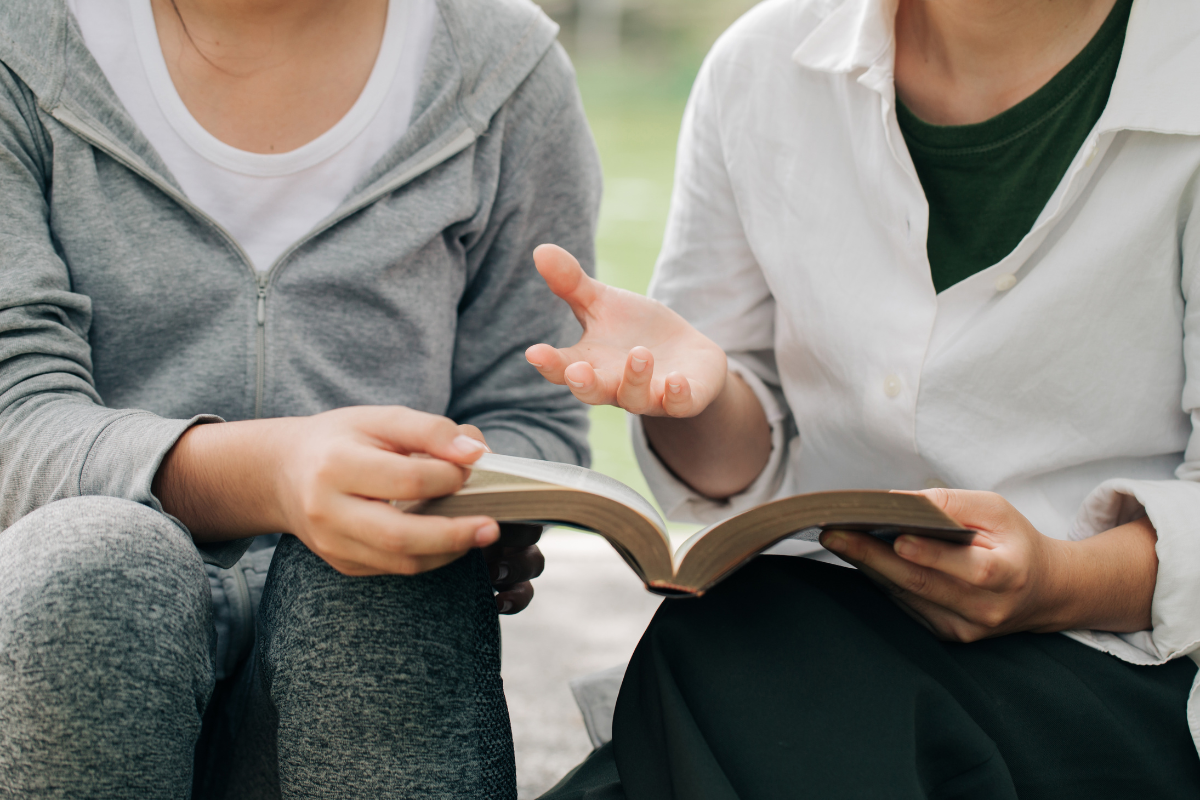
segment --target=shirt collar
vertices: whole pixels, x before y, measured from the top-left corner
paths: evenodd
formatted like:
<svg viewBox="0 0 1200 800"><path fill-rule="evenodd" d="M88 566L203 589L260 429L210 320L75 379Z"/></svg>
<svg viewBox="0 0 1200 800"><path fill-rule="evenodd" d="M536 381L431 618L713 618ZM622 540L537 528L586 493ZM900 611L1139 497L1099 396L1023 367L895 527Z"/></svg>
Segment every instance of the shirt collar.
<svg viewBox="0 0 1200 800"><path fill-rule="evenodd" d="M1124 48L1108 104L1098 124L1099 133L1126 129L1181 134L1200 135L1200 85L1195 76L1200 74L1200 4L1193 0L1135 0L1128 25ZM822 21L806 36L791 56L802 67L829 73L849 73L865 70L857 79L859 83L889 97L894 91L892 76L894 61L894 20L897 0L834 0Z"/></svg>
<svg viewBox="0 0 1200 800"><path fill-rule="evenodd" d="M1195 77L1200 73L1200 4L1192 0L1134 0L1121 59L1107 106L1098 123L1098 131L1139 130L1173 134L1200 135L1200 85Z"/></svg>
<svg viewBox="0 0 1200 800"><path fill-rule="evenodd" d="M883 93L890 93L892 82L894 22L897 0L843 0L827 11L827 15L793 52L792 57L798 65L817 71L836 73L850 73L865 68L869 74L859 77L859 82Z"/></svg>

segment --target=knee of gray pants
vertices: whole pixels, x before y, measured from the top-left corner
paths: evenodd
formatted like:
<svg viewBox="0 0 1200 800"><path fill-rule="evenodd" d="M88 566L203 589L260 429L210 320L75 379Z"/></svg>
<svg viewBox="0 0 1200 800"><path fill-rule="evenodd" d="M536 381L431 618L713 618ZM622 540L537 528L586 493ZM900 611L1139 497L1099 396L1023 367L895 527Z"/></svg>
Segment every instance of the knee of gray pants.
<svg viewBox="0 0 1200 800"><path fill-rule="evenodd" d="M516 796L511 731L500 676L499 623L489 579L481 554L475 550L444 568L413 576L347 577L336 572L295 538L285 535L278 546L260 608L258 650L260 673L278 715L278 769L285 797L393 797L511 799Z"/></svg>
<svg viewBox="0 0 1200 800"><path fill-rule="evenodd" d="M56 502L31 513L0 534L0 796L126 798L189 797L193 749L213 680L210 590L199 556L188 534L165 516L137 503L106 497L81 497Z"/></svg>

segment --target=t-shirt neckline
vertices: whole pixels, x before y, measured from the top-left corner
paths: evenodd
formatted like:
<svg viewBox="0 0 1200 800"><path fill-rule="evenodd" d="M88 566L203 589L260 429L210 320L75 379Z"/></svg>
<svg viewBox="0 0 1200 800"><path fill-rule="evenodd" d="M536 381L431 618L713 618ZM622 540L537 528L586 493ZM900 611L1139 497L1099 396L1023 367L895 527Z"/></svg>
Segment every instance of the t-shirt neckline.
<svg viewBox="0 0 1200 800"><path fill-rule="evenodd" d="M398 70L402 53L402 39L407 20L408 3L403 0L389 0L384 33L376 60L366 84L354 104L336 124L316 138L296 149L283 153L261 154L238 149L221 141L206 130L192 115L180 97L167 68L158 35L150 0L129 0L137 46L154 96L168 122L183 141L204 158L221 167L237 173L257 177L277 177L296 173L314 166L336 154L367 128L384 103Z"/></svg>
<svg viewBox="0 0 1200 800"><path fill-rule="evenodd" d="M909 147L944 155L981 155L1014 142L1042 125L1089 85L1113 58L1119 59L1132 0L1118 0L1094 36L1075 57L1038 90L1012 107L984 121L963 125L939 125L922 120L896 97L898 122Z"/></svg>

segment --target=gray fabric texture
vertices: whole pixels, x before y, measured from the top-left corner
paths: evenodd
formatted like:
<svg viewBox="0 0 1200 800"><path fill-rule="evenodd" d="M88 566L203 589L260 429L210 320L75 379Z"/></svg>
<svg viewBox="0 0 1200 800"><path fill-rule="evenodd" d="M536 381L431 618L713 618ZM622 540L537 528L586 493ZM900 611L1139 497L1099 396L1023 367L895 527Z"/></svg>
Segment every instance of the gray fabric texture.
<svg viewBox="0 0 1200 800"><path fill-rule="evenodd" d="M214 642L208 588L199 556L184 529L146 506L115 498L87 497L62 500L31 513L0 536L0 796L37 800L86 797L98 800L320 798L515 798L515 772L509 723L499 672L499 628L487 571L478 550L444 568L423 575L350 579L342 577L290 535L275 550L258 621L255 651L214 694Z"/></svg>
<svg viewBox="0 0 1200 800"><path fill-rule="evenodd" d="M586 412L565 389L540 380L522 356L530 343L568 341L578 326L533 270L531 251L548 240L571 248L590 269L599 194L599 165L567 58L554 41L556 27L528 0L437 0L439 13L410 128L334 213L279 258L261 282L236 241L191 204L121 105L89 53L63 0L8 0L0 5L0 458L0 528L55 500L82 495L116 496L162 510L150 487L160 460L189 425L204 420L304 415L353 404L402 404L480 426L496 452L577 463L586 461ZM207 559L228 568L245 551L246 543L208 549Z"/></svg>
<svg viewBox="0 0 1200 800"><path fill-rule="evenodd" d="M280 537L276 534L255 538L246 552L231 568L223 568L210 564L205 565L213 600L213 620L216 633L215 676L218 681L231 677L251 650L255 634L255 616L260 605L275 547Z"/></svg>
<svg viewBox="0 0 1200 800"><path fill-rule="evenodd" d="M0 797L39 800L51 798L187 798L191 789L192 749L201 729L201 715L213 686L211 603L200 558L185 530L148 507L119 499L87 496L50 504L0 533Z"/></svg>

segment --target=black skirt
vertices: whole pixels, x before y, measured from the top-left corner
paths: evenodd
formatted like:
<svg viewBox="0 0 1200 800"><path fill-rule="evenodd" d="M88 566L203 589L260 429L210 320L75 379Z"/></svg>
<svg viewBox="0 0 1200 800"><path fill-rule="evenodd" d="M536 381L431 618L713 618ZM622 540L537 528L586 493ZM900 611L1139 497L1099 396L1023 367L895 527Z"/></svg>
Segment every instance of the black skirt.
<svg viewBox="0 0 1200 800"><path fill-rule="evenodd" d="M987 800L1104 800L1108 798L1200 798L1200 761L1186 721L1186 702L1198 667L1187 658L1152 667L1131 665L1057 634L1017 634L970 644L942 643L896 607L859 572L803 559L761 556L703 598L663 602L631 660L616 706L612 738L544 796L543 800L771 800L782 798L919 798Z"/></svg>

